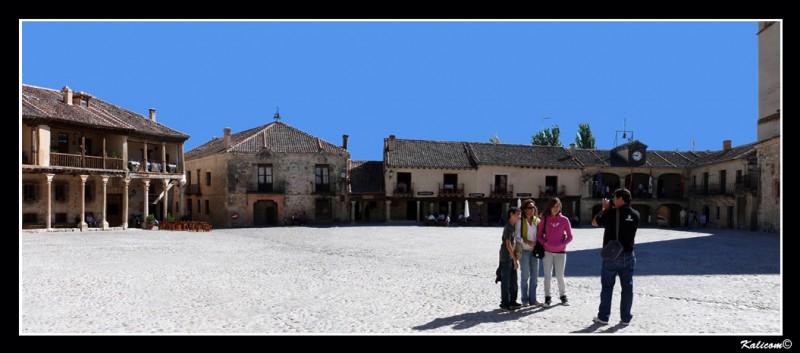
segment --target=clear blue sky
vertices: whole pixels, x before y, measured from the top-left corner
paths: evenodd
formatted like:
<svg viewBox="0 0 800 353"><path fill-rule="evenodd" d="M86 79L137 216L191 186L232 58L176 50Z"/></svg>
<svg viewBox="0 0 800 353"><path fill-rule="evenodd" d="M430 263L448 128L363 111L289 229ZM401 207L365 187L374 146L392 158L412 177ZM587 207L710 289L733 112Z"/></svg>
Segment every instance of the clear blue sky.
<svg viewBox="0 0 800 353"><path fill-rule="evenodd" d="M158 121L191 136L186 151L219 135L226 126L236 132L271 122L277 106L284 122L339 146L342 134L350 134L349 148L353 159L381 160L383 139L391 134L408 139L487 142L495 132L504 143L529 144L532 136L544 126L560 125L563 145L573 143L579 122L589 122L600 149L613 148L616 130L623 130L623 118L638 140L657 150L692 150L692 140L696 140L695 150L720 150L724 139L732 139L735 146L756 141L757 99L757 25L753 22L87 22L22 22L22 83L57 89L69 84L73 90L85 91L114 104L147 115L147 108L156 107Z"/></svg>

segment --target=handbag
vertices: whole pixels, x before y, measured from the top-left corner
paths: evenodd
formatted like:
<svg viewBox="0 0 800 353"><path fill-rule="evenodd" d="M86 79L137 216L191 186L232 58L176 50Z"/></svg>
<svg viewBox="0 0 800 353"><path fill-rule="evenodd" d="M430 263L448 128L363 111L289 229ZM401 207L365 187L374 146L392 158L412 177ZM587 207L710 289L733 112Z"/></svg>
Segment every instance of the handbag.
<svg viewBox="0 0 800 353"><path fill-rule="evenodd" d="M609 241L603 248L601 252L601 256L605 262L610 262L616 259L621 253L624 249L623 244L619 240L619 209L616 209L616 239Z"/></svg>

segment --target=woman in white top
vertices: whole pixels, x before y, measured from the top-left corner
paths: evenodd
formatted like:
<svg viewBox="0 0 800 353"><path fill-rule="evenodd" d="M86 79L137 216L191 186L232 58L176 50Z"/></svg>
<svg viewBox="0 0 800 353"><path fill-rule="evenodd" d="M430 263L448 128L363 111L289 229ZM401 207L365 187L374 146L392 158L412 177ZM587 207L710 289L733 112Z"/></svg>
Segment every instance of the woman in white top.
<svg viewBox="0 0 800 353"><path fill-rule="evenodd" d="M516 224L516 241L522 244L522 255L519 261L521 273L521 287L522 294L521 298L523 306L541 306L542 304L536 300L536 292L538 280L539 266L539 259L533 256L533 248L536 242L537 227L539 222L538 213L534 201L530 199L526 199L522 204L523 215Z"/></svg>

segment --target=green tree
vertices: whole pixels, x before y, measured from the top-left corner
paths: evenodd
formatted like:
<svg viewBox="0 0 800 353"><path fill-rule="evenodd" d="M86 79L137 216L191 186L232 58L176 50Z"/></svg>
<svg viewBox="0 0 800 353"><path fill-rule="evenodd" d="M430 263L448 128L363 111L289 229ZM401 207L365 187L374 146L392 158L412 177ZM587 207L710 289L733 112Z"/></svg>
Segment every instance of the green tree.
<svg viewBox="0 0 800 353"><path fill-rule="evenodd" d="M579 123L579 129L576 135L575 142L578 148L583 149L595 149L595 140L590 129L590 125L587 123Z"/></svg>
<svg viewBox="0 0 800 353"><path fill-rule="evenodd" d="M563 145L560 141L560 130L557 124L551 128L547 128L543 130L532 136L532 145L550 146L554 146L559 147Z"/></svg>
<svg viewBox="0 0 800 353"><path fill-rule="evenodd" d="M490 136L489 142L493 144L500 144L502 143L500 139L499 140L499 136L495 133L491 138Z"/></svg>

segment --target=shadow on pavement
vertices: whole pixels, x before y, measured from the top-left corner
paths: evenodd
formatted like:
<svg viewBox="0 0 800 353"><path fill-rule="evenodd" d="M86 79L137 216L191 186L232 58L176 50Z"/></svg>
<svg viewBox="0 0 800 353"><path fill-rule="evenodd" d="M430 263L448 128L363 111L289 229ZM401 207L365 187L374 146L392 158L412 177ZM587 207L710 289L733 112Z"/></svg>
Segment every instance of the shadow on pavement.
<svg viewBox="0 0 800 353"><path fill-rule="evenodd" d="M525 307L512 312L507 312L497 309L490 311L481 311L470 313L461 314L443 318L438 318L428 323L411 328L422 331L436 329L442 327L450 326L455 330L469 329L482 323L499 323L507 321L515 321L519 319L550 309L546 307Z"/></svg>
<svg viewBox="0 0 800 353"><path fill-rule="evenodd" d="M636 243L635 248L636 259L635 276L660 275L735 275L758 274L780 274L780 239L778 235L747 232L727 232L720 234L700 234L696 237L644 243ZM574 251L568 251L565 276L599 276L602 263L599 248ZM646 230L637 234L637 241L647 237ZM602 240L598 238L598 247Z"/></svg>

